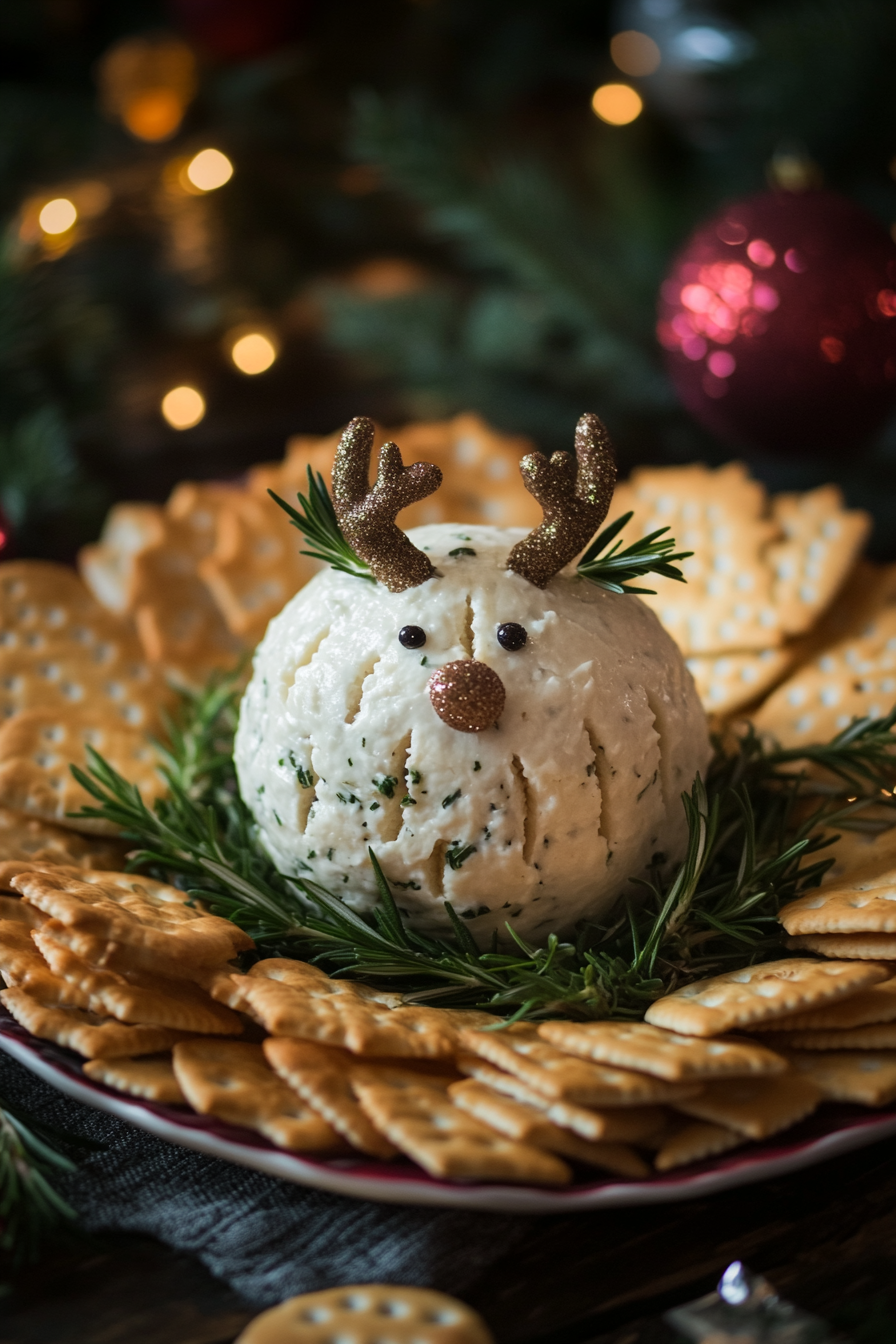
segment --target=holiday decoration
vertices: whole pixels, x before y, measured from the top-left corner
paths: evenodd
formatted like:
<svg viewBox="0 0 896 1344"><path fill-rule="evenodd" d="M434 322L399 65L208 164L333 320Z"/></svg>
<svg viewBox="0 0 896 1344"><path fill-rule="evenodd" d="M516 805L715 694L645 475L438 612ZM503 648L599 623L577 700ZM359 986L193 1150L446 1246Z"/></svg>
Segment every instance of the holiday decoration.
<svg viewBox="0 0 896 1344"><path fill-rule="evenodd" d="M367 485L373 423L354 420L343 436L334 468L335 515L358 552L354 573L347 561L345 537L331 544L336 567L321 572L273 620L256 656L255 671L241 708L235 758L243 798L254 814L263 843L283 873L312 875L361 910L375 904L379 891L368 851L372 845L413 924L431 932L446 929L446 900L484 936L506 937L507 923L523 937L540 939L608 909L658 853L678 858L687 840L679 794L705 766L709 752L705 718L681 654L650 611L623 591L595 559L573 573L562 569L607 514L615 471L606 432L597 417L584 416L577 429L578 466L571 454L524 457L520 470L545 510L545 521L526 539L522 529L437 524L402 533L393 519L401 504L438 488L439 471L421 462L405 468L396 444L382 447L376 486Z"/></svg>
<svg viewBox="0 0 896 1344"><path fill-rule="evenodd" d="M171 0L169 10L193 41L211 56L227 61L253 58L275 49L297 34L305 15L306 5L300 0Z"/></svg>
<svg viewBox="0 0 896 1344"><path fill-rule="evenodd" d="M831 192L811 191L799 194L767 193L731 204L693 234L674 262L660 293L658 335L665 349L668 368L684 405L711 431L739 445L794 454L854 452L878 428L896 398L896 246L883 227L859 207Z"/></svg>
<svg viewBox="0 0 896 1344"><path fill-rule="evenodd" d="M135 138L149 142L165 141L175 134L197 89L196 61L192 51L185 43L171 36L161 35L127 38L117 43L104 54L98 66L98 75L102 107L107 115L118 118Z"/></svg>

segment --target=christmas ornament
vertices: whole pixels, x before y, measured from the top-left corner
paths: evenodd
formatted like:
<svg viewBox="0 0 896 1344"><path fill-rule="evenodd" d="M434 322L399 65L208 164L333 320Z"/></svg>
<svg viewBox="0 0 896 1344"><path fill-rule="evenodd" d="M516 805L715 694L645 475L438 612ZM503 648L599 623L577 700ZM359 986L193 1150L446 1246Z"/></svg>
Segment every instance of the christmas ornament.
<svg viewBox="0 0 896 1344"><path fill-rule="evenodd" d="M809 191L800 194L766 193L731 204L693 234L674 261L660 292L657 331L672 379L685 407L711 431L738 445L793 454L854 452L879 426L896 401L896 246L882 225L853 203L831 192Z"/></svg>
<svg viewBox="0 0 896 1344"><path fill-rule="evenodd" d="M247 59L265 54L296 36L307 7L301 0L171 0L169 10L178 24L199 47L212 56L224 61Z"/></svg>
<svg viewBox="0 0 896 1344"><path fill-rule="evenodd" d="M12 541L12 527L1 505L0 507L0 555L4 559L9 559L9 552Z"/></svg>
<svg viewBox="0 0 896 1344"><path fill-rule="evenodd" d="M580 569L564 568L572 535L579 547L586 503L590 530L603 522L615 473L606 432L597 417L585 416L577 429L578 467L572 454L530 455L521 463L524 479L541 502L547 521L532 531L434 523L403 534L393 520L402 503L438 488L436 469L421 463L405 468L395 443L382 448L376 485L367 484L373 424L354 420L343 437L334 469L335 513L359 555L332 545L332 561L274 618L256 656L254 674L242 704L234 754L242 795L255 817L260 838L282 872L317 881L359 909L371 909L378 899L371 845L412 924L435 934L450 929L445 900L481 935L506 938L506 924L536 942L608 909L660 852L672 861L683 854L688 833L679 796L709 759L706 721L681 652L638 598L597 586ZM316 553L325 557L325 536L319 531Z"/></svg>

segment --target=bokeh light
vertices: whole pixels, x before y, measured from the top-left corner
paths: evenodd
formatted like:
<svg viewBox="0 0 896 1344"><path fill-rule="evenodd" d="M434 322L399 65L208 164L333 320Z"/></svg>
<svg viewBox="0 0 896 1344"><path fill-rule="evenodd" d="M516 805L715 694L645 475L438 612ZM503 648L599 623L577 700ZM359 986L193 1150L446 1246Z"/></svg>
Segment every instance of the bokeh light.
<svg viewBox="0 0 896 1344"><path fill-rule="evenodd" d="M261 374L271 367L277 358L278 350L273 340L262 332L254 331L238 337L231 346L230 355L234 365L241 372L247 375Z"/></svg>
<svg viewBox="0 0 896 1344"><path fill-rule="evenodd" d="M655 72L661 64L661 51L656 42L646 34L636 30L627 30L614 35L610 43L610 55L617 68L630 76L646 76Z"/></svg>
<svg viewBox="0 0 896 1344"><path fill-rule="evenodd" d="M40 227L45 234L58 235L67 232L76 222L78 212L73 202L67 198L60 197L52 200L45 204L39 213L38 220Z"/></svg>
<svg viewBox="0 0 896 1344"><path fill-rule="evenodd" d="M186 109L185 101L175 90L167 88L147 89L136 95L122 108L121 117L126 129L136 138L149 143L157 143L168 139L178 130Z"/></svg>
<svg viewBox="0 0 896 1344"><path fill-rule="evenodd" d="M228 182L233 175L233 165L226 155L214 148L207 148L196 154L190 161L186 168L187 180L199 191L206 192L218 189Z"/></svg>
<svg viewBox="0 0 896 1344"><path fill-rule="evenodd" d="M599 118L610 125L621 126L633 122L640 114L643 108L643 101L637 92L631 86L620 83L611 83L600 86L595 92L592 99L592 108Z"/></svg>
<svg viewBox="0 0 896 1344"><path fill-rule="evenodd" d="M161 409L163 417L172 428L179 430L189 429L199 423L205 415L206 405L204 398L196 388L188 385L182 385L172 389L162 398Z"/></svg>

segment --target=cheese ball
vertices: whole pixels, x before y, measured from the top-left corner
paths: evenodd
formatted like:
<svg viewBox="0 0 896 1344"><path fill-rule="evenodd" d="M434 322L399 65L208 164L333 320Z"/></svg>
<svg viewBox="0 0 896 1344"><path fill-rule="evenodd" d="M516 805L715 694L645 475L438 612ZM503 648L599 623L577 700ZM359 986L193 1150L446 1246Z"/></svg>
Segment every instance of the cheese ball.
<svg viewBox="0 0 896 1344"><path fill-rule="evenodd" d="M680 795L708 765L710 748L704 711L678 648L650 610L636 596L611 594L567 568L541 590L504 566L523 530L439 524L412 529L407 535L434 562L436 576L401 593L331 569L320 573L273 619L255 657L253 675L242 702L234 752L241 794L257 821L259 838L281 873L315 880L362 912L377 904L377 892L367 847L373 847L408 923L424 932L443 933L450 927L445 905L449 901L482 945L494 930L505 941L508 926L534 944L607 912L621 894L638 900L635 884L657 853L674 862L684 855L687 829Z"/></svg>

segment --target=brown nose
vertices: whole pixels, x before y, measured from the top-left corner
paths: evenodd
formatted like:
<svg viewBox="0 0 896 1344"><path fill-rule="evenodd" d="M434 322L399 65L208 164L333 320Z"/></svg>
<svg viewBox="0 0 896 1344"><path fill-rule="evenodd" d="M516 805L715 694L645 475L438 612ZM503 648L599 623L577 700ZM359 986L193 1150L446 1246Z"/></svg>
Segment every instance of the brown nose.
<svg viewBox="0 0 896 1344"><path fill-rule="evenodd" d="M433 708L446 725L463 732L480 732L495 724L503 710L505 702L505 689L499 676L485 664L474 660L457 660L437 669L430 678L428 688Z"/></svg>

